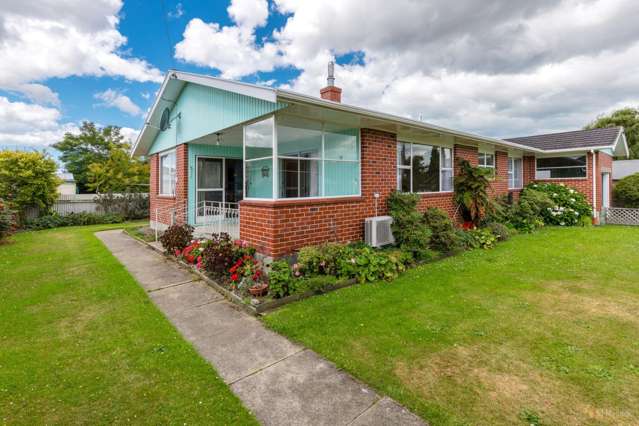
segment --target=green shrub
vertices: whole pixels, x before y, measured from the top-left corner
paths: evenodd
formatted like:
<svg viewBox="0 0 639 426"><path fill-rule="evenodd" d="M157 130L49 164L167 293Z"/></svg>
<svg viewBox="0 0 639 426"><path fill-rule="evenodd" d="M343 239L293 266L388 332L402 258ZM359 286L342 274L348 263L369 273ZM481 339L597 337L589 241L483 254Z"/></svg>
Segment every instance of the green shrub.
<svg viewBox="0 0 639 426"><path fill-rule="evenodd" d="M463 246L456 231L452 221L446 212L438 208L428 208L424 214L424 223L431 231L430 241L429 245L431 249L444 253L452 253L461 250Z"/></svg>
<svg viewBox="0 0 639 426"><path fill-rule="evenodd" d="M280 298L285 297L291 294L295 291L293 272L287 261L280 260L272 262L270 271L268 277L269 294L275 298Z"/></svg>
<svg viewBox="0 0 639 426"><path fill-rule="evenodd" d="M15 231L16 226L15 217L16 219L15 212L10 209L7 203L0 199L0 242L1 242Z"/></svg>
<svg viewBox="0 0 639 426"><path fill-rule="evenodd" d="M542 211L547 211L552 208L553 203L549 196L543 192L537 191L532 188L527 188L521 194L518 203L511 207L509 223L517 230L523 232L531 232L540 227L544 226L544 220L542 215Z"/></svg>
<svg viewBox="0 0 639 426"><path fill-rule="evenodd" d="M546 225L572 226L582 224L582 217L586 217L590 218L592 214L592 208L583 194L576 190L563 184L547 183L531 183L521 192L524 194L529 190L533 190L540 193L546 194L551 201L552 205L541 209L540 214Z"/></svg>
<svg viewBox="0 0 639 426"><path fill-rule="evenodd" d="M171 225L166 231L164 231L160 238L160 242L167 253L173 254L177 251L181 251L190 244L193 238L193 227L187 224L179 225Z"/></svg>
<svg viewBox="0 0 639 426"><path fill-rule="evenodd" d="M107 224L120 223L124 222L124 218L120 215L114 214L77 213L72 213L64 216L54 213L53 214L42 216L26 222L25 228L32 230L38 230L69 226L81 226L101 224Z"/></svg>
<svg viewBox="0 0 639 426"><path fill-rule="evenodd" d="M497 237L487 228L479 228L467 231L467 233L470 237L470 243L473 248L477 248L488 249L493 248L497 241Z"/></svg>
<svg viewBox="0 0 639 426"><path fill-rule="evenodd" d="M461 205L461 210L465 221L470 221L477 225L479 225L486 212L487 207L489 203L489 198L487 190L490 183L488 177L489 170L471 166L468 161L464 160L460 162L459 174L454 178L454 189L455 193L454 198L457 204Z"/></svg>
<svg viewBox="0 0 639 426"><path fill-rule="evenodd" d="M301 271L305 274L321 274L332 275L336 273L336 263L345 245L338 243L325 243L320 245L303 247L298 253L297 262Z"/></svg>
<svg viewBox="0 0 639 426"><path fill-rule="evenodd" d="M417 209L417 204L419 200L419 195L410 193L402 193L394 190L387 199L389 214L393 217L392 231L397 245L403 250L411 252L416 259L421 260L425 260L433 257L433 254L429 248L431 233L430 229L423 223L423 217Z"/></svg>
<svg viewBox="0 0 639 426"><path fill-rule="evenodd" d="M497 222L491 222L486 224L485 228L491 231L491 233L495 236L498 241L505 241L509 239L511 235L512 231L505 225L501 223Z"/></svg>
<svg viewBox="0 0 639 426"><path fill-rule="evenodd" d="M618 182L616 184L613 191L613 196L616 204L622 207L633 208L639 208L639 172L622 179Z"/></svg>
<svg viewBox="0 0 639 426"><path fill-rule="evenodd" d="M491 197L488 202L485 215L483 219L482 224L486 224L495 222L500 223L508 223L510 219L513 206L513 204L508 202L508 197Z"/></svg>
<svg viewBox="0 0 639 426"><path fill-rule="evenodd" d="M339 277L348 279L355 278L361 283L379 280L391 280L395 278L406 269L405 258L399 254L402 251L392 251L376 250L370 247L365 247L357 249L352 247L345 247L337 263L337 273Z"/></svg>

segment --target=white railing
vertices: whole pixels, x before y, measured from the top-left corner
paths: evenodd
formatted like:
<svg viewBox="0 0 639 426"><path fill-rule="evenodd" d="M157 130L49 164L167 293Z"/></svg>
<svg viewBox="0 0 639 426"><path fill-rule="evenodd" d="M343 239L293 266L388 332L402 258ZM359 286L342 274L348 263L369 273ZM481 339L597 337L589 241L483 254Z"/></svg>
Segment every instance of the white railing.
<svg viewBox="0 0 639 426"><path fill-rule="evenodd" d="M214 233L226 233L235 239L239 239L239 228L240 224L239 207L238 203L227 203L212 201L203 201L194 206L188 206L156 208L154 212L156 239L157 241L159 228L163 224L170 226L176 224L181 224L190 223L194 228L194 234L198 236L208 236Z"/></svg>

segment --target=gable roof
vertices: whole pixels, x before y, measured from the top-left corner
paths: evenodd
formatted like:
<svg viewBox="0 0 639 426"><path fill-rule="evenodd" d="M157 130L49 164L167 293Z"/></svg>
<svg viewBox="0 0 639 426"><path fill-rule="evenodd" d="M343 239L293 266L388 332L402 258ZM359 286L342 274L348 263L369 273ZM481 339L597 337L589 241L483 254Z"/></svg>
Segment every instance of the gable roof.
<svg viewBox="0 0 639 426"><path fill-rule="evenodd" d="M571 150L601 148L614 148L623 132L623 127L609 127L607 128L601 128L537 135L513 138L508 138L505 140L545 151Z"/></svg>

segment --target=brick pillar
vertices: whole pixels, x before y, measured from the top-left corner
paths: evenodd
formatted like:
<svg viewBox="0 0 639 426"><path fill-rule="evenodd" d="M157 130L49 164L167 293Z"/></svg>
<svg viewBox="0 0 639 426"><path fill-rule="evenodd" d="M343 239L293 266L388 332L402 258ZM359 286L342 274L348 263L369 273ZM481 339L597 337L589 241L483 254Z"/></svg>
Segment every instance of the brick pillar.
<svg viewBox="0 0 639 426"><path fill-rule="evenodd" d="M508 187L508 153L501 151L495 151L495 179L491 183L492 196L502 196L507 194L509 190Z"/></svg>

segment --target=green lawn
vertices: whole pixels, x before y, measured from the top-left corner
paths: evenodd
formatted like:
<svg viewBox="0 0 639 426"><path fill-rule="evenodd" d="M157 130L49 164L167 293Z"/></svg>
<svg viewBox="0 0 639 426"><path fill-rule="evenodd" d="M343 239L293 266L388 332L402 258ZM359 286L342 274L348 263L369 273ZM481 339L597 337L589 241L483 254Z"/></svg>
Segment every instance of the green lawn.
<svg viewBox="0 0 639 426"><path fill-rule="evenodd" d="M103 424L126 423L164 424L257 424L253 418L219 378L211 366L197 354L155 307L134 280L92 233L108 226L93 226L17 234L11 243L0 246L0 424Z"/></svg>
<svg viewBox="0 0 639 426"><path fill-rule="evenodd" d="M606 226L594 228L547 229L532 235L520 235L490 251L478 250L410 270L394 282L356 286L287 306L265 317L265 322L275 330L315 350L365 382L396 399L433 424L639 424L639 228Z"/></svg>

